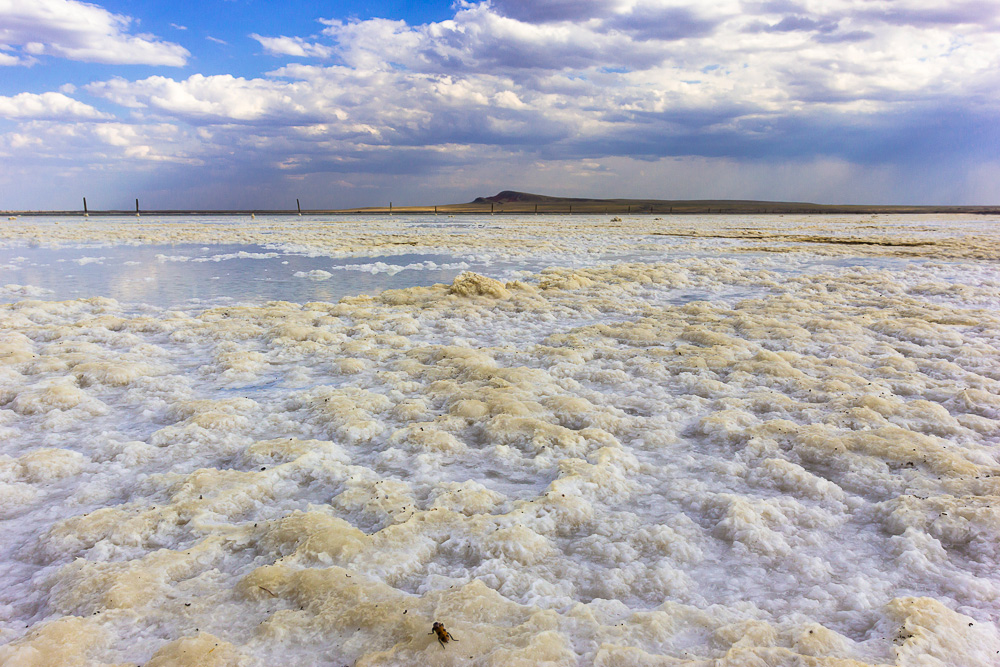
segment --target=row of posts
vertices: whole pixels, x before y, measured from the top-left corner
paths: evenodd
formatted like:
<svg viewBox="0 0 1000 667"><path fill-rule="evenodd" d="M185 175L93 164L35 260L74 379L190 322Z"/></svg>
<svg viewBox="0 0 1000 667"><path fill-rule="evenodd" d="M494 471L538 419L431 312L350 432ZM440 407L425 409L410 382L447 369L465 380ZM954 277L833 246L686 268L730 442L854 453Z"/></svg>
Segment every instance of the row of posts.
<svg viewBox="0 0 1000 667"><path fill-rule="evenodd" d="M89 212L86 197L83 197L83 211L85 217L89 217ZM139 199L135 198L135 211L137 218L140 214ZM302 215L300 200L297 197L296 201L297 211L298 215ZM393 211L393 206L392 202L389 202L389 214L392 215ZM437 206L434 206L434 213L437 214ZM491 206L491 214L492 212L492 204ZM537 212L537 204L536 206L536 214Z"/></svg>
<svg viewBox="0 0 1000 667"><path fill-rule="evenodd" d="M86 197L83 197L83 210L85 218L89 216L89 212ZM139 199L135 198L135 213L137 217L140 215ZM297 214L302 216L302 211L299 198L296 198ZM494 214L495 203L491 201L490 208L490 214ZM389 214L393 215L393 204L390 200L389 205ZM538 204L534 204L534 213L538 214ZM438 207L434 205L434 214L438 215ZM627 211L630 215L632 206L628 205ZM569 207L569 213L572 214L573 210L572 204ZM674 208L670 207L668 212L672 213ZM709 209L708 213L711 213L711 209ZM605 213L609 212L605 209ZM718 211L721 213L721 209Z"/></svg>
<svg viewBox="0 0 1000 667"><path fill-rule="evenodd" d="M85 217L89 217L89 212L86 197L83 197L83 211ZM139 200L137 197L135 200L135 211L137 218L140 214ZM296 202L298 215L302 216L302 211L299 199L297 197ZM390 213L391 211L391 202L390 204ZM435 208L435 214L436 212L436 206Z"/></svg>

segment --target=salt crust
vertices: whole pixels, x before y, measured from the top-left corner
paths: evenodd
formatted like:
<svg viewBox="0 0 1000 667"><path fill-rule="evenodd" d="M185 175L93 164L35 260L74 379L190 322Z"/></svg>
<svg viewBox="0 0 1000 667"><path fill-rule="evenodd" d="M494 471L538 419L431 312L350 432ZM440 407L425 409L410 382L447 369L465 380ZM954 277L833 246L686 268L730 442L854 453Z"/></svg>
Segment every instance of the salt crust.
<svg viewBox="0 0 1000 667"><path fill-rule="evenodd" d="M207 244L256 245L282 239L295 239L281 245L291 250L341 257L371 257L424 251L462 253L489 251L520 257L570 251L588 253L597 248L613 248L624 253L662 247L661 241L670 241L672 249L698 248L711 240L718 252L814 253L827 256L891 256L996 261L1000 254L994 217L966 215L829 215L825 216L761 215L753 216L633 216L618 224L603 216L572 216L559 218L527 216L492 218L473 234L426 224L427 217L297 219L260 217L252 222L237 216L215 219L208 223L153 217L124 221L119 218L23 218L0 229L0 239L38 245L91 243L144 245ZM275 253L239 252L194 260L219 262L231 258L276 257ZM376 272L396 267L368 263L344 268ZM161 256L160 261L189 261L187 257ZM321 273L308 272L301 277L329 279ZM15 294L25 286L13 285L9 288ZM569 285L580 277L564 276Z"/></svg>
<svg viewBox="0 0 1000 667"><path fill-rule="evenodd" d="M12 539L3 557L27 564L4 580L1 662L6 665L102 665L417 664L553 665L996 665L998 651L1000 447L1000 320L994 286L964 285L958 304L927 300L933 269L895 276L892 291L863 270L775 282L770 294L729 305L704 302L668 305L655 295L683 284L736 284L762 278L732 261L691 260L681 263L548 271L532 279L505 283L466 272L453 283L320 303L217 308L192 317L177 312L130 317L112 300L24 301L0 309L0 373L0 497ZM460 641L443 651L428 633L431 621L442 620ZM962 305L970 300L994 304L989 310Z"/></svg>

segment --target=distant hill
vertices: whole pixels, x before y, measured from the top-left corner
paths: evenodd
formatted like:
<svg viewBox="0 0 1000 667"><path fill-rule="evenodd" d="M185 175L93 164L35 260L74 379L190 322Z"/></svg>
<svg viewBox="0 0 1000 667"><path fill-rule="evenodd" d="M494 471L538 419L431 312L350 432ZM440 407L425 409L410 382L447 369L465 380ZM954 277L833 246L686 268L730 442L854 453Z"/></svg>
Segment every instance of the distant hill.
<svg viewBox="0 0 1000 667"><path fill-rule="evenodd" d="M499 203L510 203L514 202L529 203L533 203L563 201L592 201L588 200L556 197L508 190L505 190L491 197L478 197L471 203L478 204Z"/></svg>
<svg viewBox="0 0 1000 667"><path fill-rule="evenodd" d="M1000 206L937 206L820 204L808 202L795 202L752 200L672 200L625 198L602 199L598 198L559 197L507 190L492 196L478 197L468 204L457 204L437 207L442 211L455 212L472 212L490 207L491 212L590 213L726 214L731 213L991 213L1000 213Z"/></svg>
<svg viewBox="0 0 1000 667"><path fill-rule="evenodd" d="M491 205L495 213L498 206L507 206L506 210L533 210L537 208L539 212L556 212L558 208L568 212L571 206L574 212L600 212L606 209L611 212L672 212L706 212L710 209L722 211L751 210L761 211L780 208L784 210L792 208L796 210L822 208L823 205L809 203L737 200L671 200L620 198L610 199L552 196L508 190L504 190L493 196L476 198L466 206L482 206ZM447 206L451 208L464 206L459 204Z"/></svg>
<svg viewBox="0 0 1000 667"><path fill-rule="evenodd" d="M723 205L754 205L759 206L765 204L773 205L820 206L811 203L761 201L751 200L674 200L619 198L610 199L550 196L509 190L504 190L493 196L487 197L477 197L470 203L477 204L538 203L552 204L563 203L569 203L611 205L633 204L638 205L684 204Z"/></svg>

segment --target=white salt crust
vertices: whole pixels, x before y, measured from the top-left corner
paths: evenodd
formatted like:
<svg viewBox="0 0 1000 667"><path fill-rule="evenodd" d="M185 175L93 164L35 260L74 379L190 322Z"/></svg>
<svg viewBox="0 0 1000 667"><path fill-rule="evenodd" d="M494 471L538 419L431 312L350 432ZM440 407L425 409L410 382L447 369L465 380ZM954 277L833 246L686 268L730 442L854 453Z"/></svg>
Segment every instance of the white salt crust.
<svg viewBox="0 0 1000 667"><path fill-rule="evenodd" d="M24 218L0 228L0 240L29 245L124 244L138 245L213 244L265 245L316 256L371 258L422 252L474 253L503 259L570 253L593 255L617 250L620 254L694 250L710 245L717 252L811 253L825 256L935 258L939 259L1000 260L996 229L997 217L978 215L881 215L628 216L619 222L605 216L365 217L262 217L253 220L239 216L200 219L156 218ZM363 261L351 265L330 267L330 271L350 270L374 273L458 266L462 263L442 265L431 261L401 267L379 261ZM157 254L159 262L219 262L229 259L263 259L279 257L278 253L241 251L194 258L183 255ZM74 261L80 265L103 262L105 257L89 255Z"/></svg>
<svg viewBox="0 0 1000 667"><path fill-rule="evenodd" d="M276 302L187 313L151 310L139 315L104 297L64 302L26 300L0 308L0 563L0 663L7 665L416 665L807 665L990 666L1000 663L1000 357L1000 285L991 263L945 243L941 255L963 252L964 269L926 261L896 272L858 266L805 274L783 273L734 257L558 270L507 283L465 272L452 283L349 298L335 304ZM677 289L724 293L751 284L752 299L677 303ZM536 223L514 221L481 239L502 244ZM460 640L443 650L429 633L436 620ZM814 233L791 225L785 236Z"/></svg>

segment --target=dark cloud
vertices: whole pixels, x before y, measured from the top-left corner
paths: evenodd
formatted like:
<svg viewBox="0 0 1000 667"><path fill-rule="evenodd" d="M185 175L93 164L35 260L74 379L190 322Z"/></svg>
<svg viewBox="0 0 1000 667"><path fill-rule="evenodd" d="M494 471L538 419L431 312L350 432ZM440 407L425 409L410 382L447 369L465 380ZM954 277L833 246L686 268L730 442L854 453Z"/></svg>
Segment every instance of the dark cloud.
<svg viewBox="0 0 1000 667"><path fill-rule="evenodd" d="M584 70L592 67L613 68L624 70L649 68L660 64L667 55L662 49L641 42L615 43L610 39L601 40L587 39L585 35L579 38L539 41L526 36L509 35L497 36L484 32L472 38L462 36L463 42L447 50L434 47L421 50L419 54L422 62L413 64L414 68L427 72L469 73L476 72L496 74L501 73L518 81L533 77L539 72L549 71Z"/></svg>
<svg viewBox="0 0 1000 667"><path fill-rule="evenodd" d="M591 19L602 19L602 28L606 30L618 30L641 40L675 40L690 37L698 37L710 34L719 22L703 18L690 9L678 7L658 7L640 3L627 13L616 11L615 3L604 0L495 0L492 5L496 11L504 16L528 23L540 24L564 21L579 22Z"/></svg>
<svg viewBox="0 0 1000 667"><path fill-rule="evenodd" d="M874 33L862 30L848 31L850 32L822 34L816 36L815 41L822 43L853 43L866 41L875 37Z"/></svg>
<svg viewBox="0 0 1000 667"><path fill-rule="evenodd" d="M766 30L770 32L815 31L823 33L828 33L837 29L838 25L838 21L824 18L820 19L815 19L803 16L787 16L778 23L767 27Z"/></svg>
<svg viewBox="0 0 1000 667"><path fill-rule="evenodd" d="M499 13L507 17L530 23L546 23L564 21L579 21L594 18L603 18L613 13L613 5L606 0L493 0L492 5Z"/></svg>
<svg viewBox="0 0 1000 667"><path fill-rule="evenodd" d="M599 64L612 63L633 66L646 67L662 61L662 54L648 51L644 53L633 48L624 53L608 53L602 45L583 42L569 42L542 44L527 40L497 39L485 36L471 44L457 71L493 72L500 70L511 76L518 76L517 72L535 70L580 70ZM434 64L444 65L442 60Z"/></svg>
<svg viewBox="0 0 1000 667"><path fill-rule="evenodd" d="M757 3L743 3L744 13L751 14L765 13L770 14L803 14L807 12L806 8L800 3L789 0L770 0L772 1Z"/></svg>
<svg viewBox="0 0 1000 667"><path fill-rule="evenodd" d="M634 112L630 117L640 126L635 128L639 132L645 131L643 127L652 126L668 127L671 132L705 131L709 128L728 124L737 119L759 113L760 110L747 104L734 104L730 103L706 107L672 108L658 112Z"/></svg>
<svg viewBox="0 0 1000 667"><path fill-rule="evenodd" d="M930 9L920 9L900 7L894 7L888 11L866 10L853 15L868 20L878 21L895 25L906 25L920 27L926 27L938 25L960 25L964 24L995 28L1000 27L1000 6L995 2L968 2L953 4L942 3L942 6Z"/></svg>
<svg viewBox="0 0 1000 667"><path fill-rule="evenodd" d="M874 117L832 113L740 118L721 125L679 129L669 113L662 118L651 115L642 118L639 126L619 128L601 135L541 148L546 157L592 159L616 155L628 155L633 158L698 157L775 161L809 159L819 156L837 158L864 165L909 164L943 162L965 162L975 159L993 159L1000 142L1000 112L957 113L942 103Z"/></svg>
<svg viewBox="0 0 1000 667"><path fill-rule="evenodd" d="M622 31L639 40L676 40L694 37L703 37L712 33L720 21L704 19L689 9L674 7L649 7L641 5L628 14L617 14L603 22L603 28Z"/></svg>
<svg viewBox="0 0 1000 667"><path fill-rule="evenodd" d="M459 109L443 110L434 114L424 123L408 128L399 128L394 132L391 142L393 146L400 145L415 147L449 144L462 145L489 145L508 148L549 145L563 140L572 135L572 129L564 123L547 118L544 113L532 110L521 111L491 107L485 107L478 109Z"/></svg>

